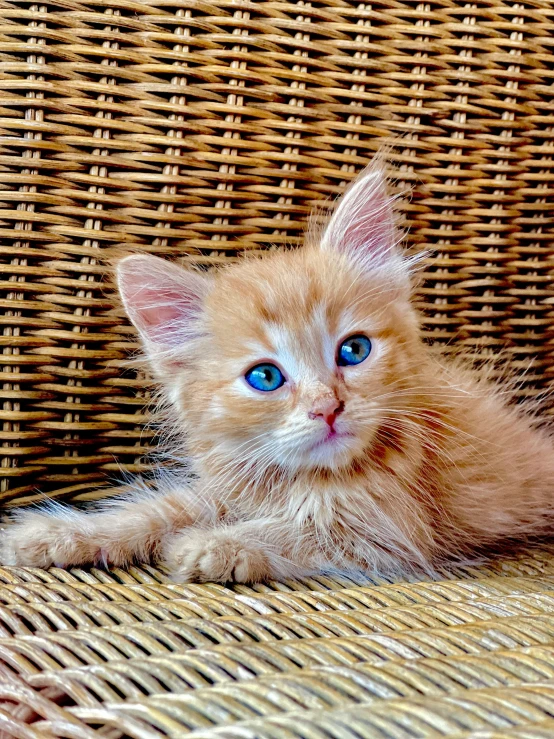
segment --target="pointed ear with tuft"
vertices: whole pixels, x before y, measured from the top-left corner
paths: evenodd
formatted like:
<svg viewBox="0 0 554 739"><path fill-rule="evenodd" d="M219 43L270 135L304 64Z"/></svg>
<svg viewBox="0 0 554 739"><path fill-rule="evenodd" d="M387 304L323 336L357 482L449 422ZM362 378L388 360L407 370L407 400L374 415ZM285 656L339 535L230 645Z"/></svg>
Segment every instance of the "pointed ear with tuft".
<svg viewBox="0 0 554 739"><path fill-rule="evenodd" d="M381 267L394 268L394 272L399 274L403 272L408 276L408 268L403 266L403 260L398 246L399 238L394 209L394 198L388 194L384 161L378 156L372 162L347 189L339 201L322 237L321 248L326 250L331 249L341 252L350 257L364 269L371 270Z"/></svg>
<svg viewBox="0 0 554 739"><path fill-rule="evenodd" d="M119 292L127 314L139 333L149 359L174 364L180 348L198 335L204 300L209 290L210 282L209 278L199 273L184 269L171 262L153 256L136 254L124 258L117 264L117 281Z"/></svg>

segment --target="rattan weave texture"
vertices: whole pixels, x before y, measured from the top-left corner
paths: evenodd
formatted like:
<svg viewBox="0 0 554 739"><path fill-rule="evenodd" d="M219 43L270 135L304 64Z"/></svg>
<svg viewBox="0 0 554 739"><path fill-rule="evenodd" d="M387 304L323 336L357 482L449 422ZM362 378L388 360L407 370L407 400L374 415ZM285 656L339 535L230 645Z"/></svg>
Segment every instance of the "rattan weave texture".
<svg viewBox="0 0 554 739"><path fill-rule="evenodd" d="M43 737L162 739L170 736L294 739L405 739L421 737L553 737L554 729L554 550L541 550L473 570L462 569L437 582L389 584L343 578L324 578L254 587L170 584L157 569L139 568L124 572L0 569L0 732L23 739Z"/></svg>
<svg viewBox="0 0 554 739"><path fill-rule="evenodd" d="M400 186L413 185L415 194L405 210L413 244L437 250L438 260L428 266L420 296L428 333L441 344L453 340L494 350L507 345L515 367L528 368L527 394L549 386L554 372L552 288L554 158L554 3L550 0L432 0L318 1L242 0L46 0L40 3L0 0L0 258L0 318L2 325L1 502L32 502L37 488L67 500L93 496L92 487L120 469L139 470L149 444L142 386L131 373L121 375L121 364L135 337L105 291L103 259L123 247L210 263L223 261L238 250L299 243L310 207L338 194L382 142L403 137L396 158Z"/></svg>

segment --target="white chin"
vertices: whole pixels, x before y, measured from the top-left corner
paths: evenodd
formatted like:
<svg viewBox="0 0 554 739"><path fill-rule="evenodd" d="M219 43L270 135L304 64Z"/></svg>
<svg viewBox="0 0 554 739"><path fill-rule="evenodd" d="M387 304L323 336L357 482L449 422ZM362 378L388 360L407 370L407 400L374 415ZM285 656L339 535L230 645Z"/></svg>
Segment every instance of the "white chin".
<svg viewBox="0 0 554 739"><path fill-rule="evenodd" d="M356 449L356 445L351 437L347 437L340 439L335 439L323 443L313 448L306 452L305 457L307 464L312 467L316 467L332 469L337 469L350 463L355 455Z"/></svg>

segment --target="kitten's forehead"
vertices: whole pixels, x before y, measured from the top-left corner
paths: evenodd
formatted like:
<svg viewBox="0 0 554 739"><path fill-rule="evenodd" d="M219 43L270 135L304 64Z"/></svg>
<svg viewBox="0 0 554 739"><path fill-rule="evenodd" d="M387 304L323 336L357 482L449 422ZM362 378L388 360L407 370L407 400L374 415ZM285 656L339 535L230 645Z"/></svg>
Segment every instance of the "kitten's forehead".
<svg viewBox="0 0 554 739"><path fill-rule="evenodd" d="M238 297L255 317L266 322L300 326L309 315L319 315L326 310L328 321L332 322L337 314L348 302L348 293L355 289L355 277L345 264L337 263L319 253L315 254L303 250L293 253L282 253L262 260L247 262L228 272L225 278L225 292L230 304L237 302Z"/></svg>
<svg viewBox="0 0 554 739"><path fill-rule="evenodd" d="M285 322L264 322L263 329L268 343L271 347L273 357L280 358L287 364L289 369L306 370L311 367L334 366L335 344L335 327L330 324L325 306L321 303L316 303L306 314L301 324L289 325Z"/></svg>
<svg viewBox="0 0 554 739"><path fill-rule="evenodd" d="M337 339L347 333L361 319L361 313L356 308L356 299L366 287L357 284L352 272L335 265L322 263L321 259L307 259L305 253L285 254L280 258L253 261L228 272L222 279L219 304L213 306L218 317L218 333L228 355L237 358L279 358L297 366L312 367L316 364L334 366Z"/></svg>

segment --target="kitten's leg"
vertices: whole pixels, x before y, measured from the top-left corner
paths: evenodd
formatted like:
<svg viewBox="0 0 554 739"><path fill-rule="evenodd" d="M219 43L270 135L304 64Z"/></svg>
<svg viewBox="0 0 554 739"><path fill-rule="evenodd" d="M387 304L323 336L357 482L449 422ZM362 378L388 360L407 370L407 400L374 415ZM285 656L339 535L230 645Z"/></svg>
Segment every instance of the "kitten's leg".
<svg viewBox="0 0 554 739"><path fill-rule="evenodd" d="M210 518L209 509L205 504L200 504L192 489L185 487L165 493L139 494L110 501L102 511L85 512L58 505L52 505L50 510L17 512L14 524L8 524L0 534L0 563L7 565L32 566L41 568L99 563L124 566L133 561L147 561L158 556L161 542L170 533Z"/></svg>
<svg viewBox="0 0 554 739"><path fill-rule="evenodd" d="M178 582L227 582L231 581L246 583L257 582L272 578L278 579L302 576L316 568L315 562L292 546L283 533L282 527L266 520L260 520L210 528L194 527L167 537L162 548L162 557L173 579Z"/></svg>

